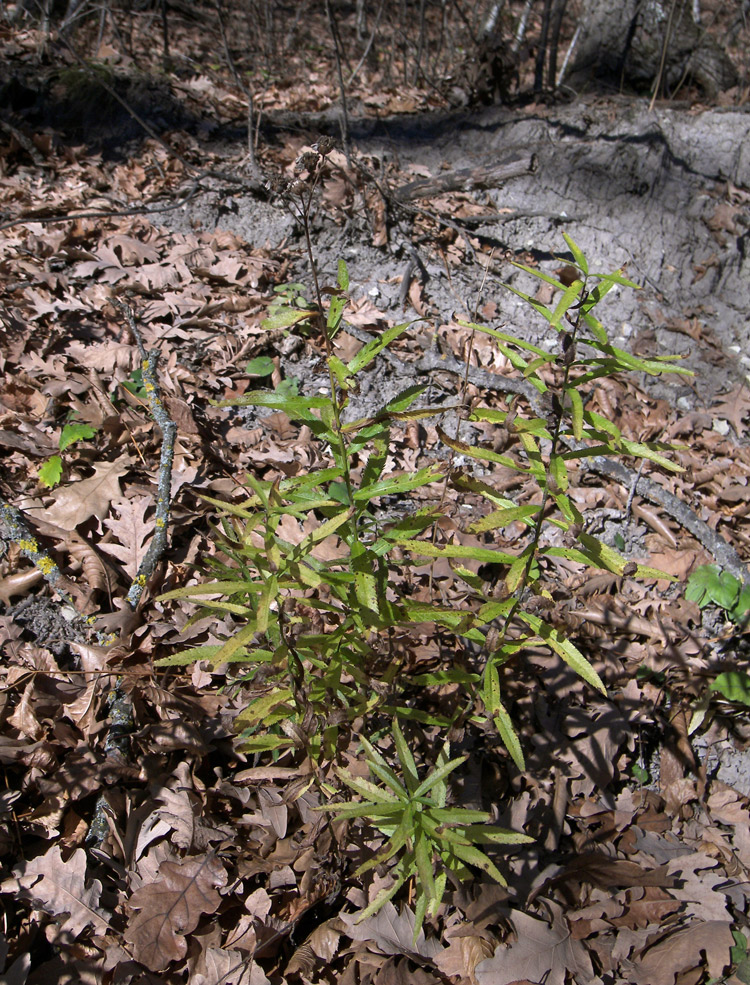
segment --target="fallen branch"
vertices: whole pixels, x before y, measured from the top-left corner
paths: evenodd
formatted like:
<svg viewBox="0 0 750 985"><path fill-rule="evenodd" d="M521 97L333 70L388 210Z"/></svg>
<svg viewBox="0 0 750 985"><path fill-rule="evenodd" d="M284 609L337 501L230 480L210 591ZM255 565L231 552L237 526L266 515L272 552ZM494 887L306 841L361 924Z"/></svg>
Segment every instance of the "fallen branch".
<svg viewBox="0 0 750 985"><path fill-rule="evenodd" d="M419 198L430 198L447 192L458 191L471 191L496 187L511 178L535 172L538 165L536 156L532 154L521 158L514 158L495 164L473 168L466 168L444 173L434 178L421 178L395 189L392 194L396 202L406 202Z"/></svg>
<svg viewBox="0 0 750 985"><path fill-rule="evenodd" d="M93 624L94 617L83 612L88 604L88 598L84 596L79 587L62 573L54 560L40 545L28 526L21 511L0 497L0 534L4 540L13 542L30 561L65 603L74 609L78 621L88 629Z"/></svg>
<svg viewBox="0 0 750 985"><path fill-rule="evenodd" d="M125 315L131 332L137 344L142 360L142 373L150 410L155 422L162 430L162 443L158 479L155 527L154 534L126 598L133 610L137 607L149 578L153 575L156 565L166 549L171 499L171 480L175 441L177 429L176 423L169 417L161 399L156 371L160 354L158 348L147 353L131 307L121 301L117 301L119 306Z"/></svg>

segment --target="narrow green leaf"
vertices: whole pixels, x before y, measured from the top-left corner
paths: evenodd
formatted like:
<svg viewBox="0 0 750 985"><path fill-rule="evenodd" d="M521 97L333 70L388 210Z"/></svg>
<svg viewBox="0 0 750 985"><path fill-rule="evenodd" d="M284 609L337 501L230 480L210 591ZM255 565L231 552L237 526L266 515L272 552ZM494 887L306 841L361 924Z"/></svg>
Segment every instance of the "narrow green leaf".
<svg viewBox="0 0 750 985"><path fill-rule="evenodd" d="M563 457L558 454L553 454L550 459L550 473L556 484L563 493L567 491L569 484L567 469Z"/></svg>
<svg viewBox="0 0 750 985"><path fill-rule="evenodd" d="M465 762L468 756L464 755L450 760L438 767L417 787L412 796L413 799L423 796L429 792L434 786L443 780L448 775Z"/></svg>
<svg viewBox="0 0 750 985"><path fill-rule="evenodd" d="M337 766L336 772L340 779L349 787L366 799L378 803L389 804L397 803L402 807L402 802L390 791L380 787L370 781L363 778L354 776Z"/></svg>
<svg viewBox="0 0 750 985"><path fill-rule="evenodd" d="M274 331L285 328L288 328L303 321L308 320L315 316L316 312L313 310L301 310L288 307L280 307L273 314L266 317L261 323L262 328L269 331Z"/></svg>
<svg viewBox="0 0 750 985"><path fill-rule="evenodd" d="M413 474L406 472L398 476L392 476L371 484L366 487L355 490L354 496L355 502L366 502L374 498L389 495L394 495L420 488L445 477L445 466L439 463L424 467Z"/></svg>
<svg viewBox="0 0 750 985"><path fill-rule="evenodd" d="M249 737L245 739L240 740L240 748L242 752L251 754L276 750L293 745L293 741L286 736L263 734Z"/></svg>
<svg viewBox="0 0 750 985"><path fill-rule="evenodd" d="M579 298L583 290L583 284L581 280L575 280L572 284L566 288L556 307L551 320L551 325L558 330L560 329L560 323L565 314L574 304Z"/></svg>
<svg viewBox="0 0 750 985"><path fill-rule="evenodd" d="M346 365L337 357L332 355L328 359L328 364L333 373L339 385L343 389L350 389L353 385L353 375Z"/></svg>
<svg viewBox="0 0 750 985"><path fill-rule="evenodd" d="M582 439L584 414L583 401L580 393L576 387L573 385L565 388L565 395L570 399L572 415L571 423L574 436L579 442Z"/></svg>
<svg viewBox="0 0 750 985"><path fill-rule="evenodd" d="M482 852L473 846L468 846L455 844L451 845L451 849L454 854L463 861L480 869L487 873L501 885L506 886L507 882L491 860Z"/></svg>
<svg viewBox="0 0 750 985"><path fill-rule="evenodd" d="M486 711L492 719L505 746L520 772L525 772L525 762L519 739L513 727L512 722L500 698L499 672L496 663L492 662L487 666L485 685L483 695Z"/></svg>
<svg viewBox="0 0 750 985"><path fill-rule="evenodd" d="M397 719L395 719L393 725L392 732L398 757L401 764L404 776L404 782L409 793L413 795L419 784L419 779L416 764L412 753L406 741Z"/></svg>
<svg viewBox="0 0 750 985"><path fill-rule="evenodd" d="M561 637L559 631L555 629L536 616L520 609L517 616L527 623L580 677L606 696L606 689L599 676L590 663L570 641Z"/></svg>
<svg viewBox="0 0 750 985"><path fill-rule="evenodd" d="M429 817L435 820L438 824L459 825L464 825L473 823L484 824L490 820L491 815L485 811L463 808L431 808L429 811Z"/></svg>
<svg viewBox="0 0 750 985"><path fill-rule="evenodd" d="M281 705L285 704L292 696L291 689L284 687L278 687L254 700L235 717L235 724L241 728L260 723L264 723L267 716Z"/></svg>
<svg viewBox="0 0 750 985"><path fill-rule="evenodd" d="M654 443L631 442L623 438L621 443L623 450L634 456L652 461L668 471L679 473L686 471L682 466L658 453L654 447ZM662 446L670 449L670 445Z"/></svg>
<svg viewBox="0 0 750 985"><path fill-rule="evenodd" d="M433 868L430 846L430 842L425 836L423 832L419 832L416 836L415 841L414 853L422 891L432 900L435 896L436 890L434 881Z"/></svg>
<svg viewBox="0 0 750 985"><path fill-rule="evenodd" d="M450 436L437 424L436 429L438 436L443 443L457 453L482 461L491 461L508 467L519 473L524 474L527 470L520 468L516 462L509 456L500 454L489 448L477 445L469 445Z"/></svg>
<svg viewBox="0 0 750 985"><path fill-rule="evenodd" d="M457 545L453 544L440 546L427 541L405 539L398 541L403 549L422 556L441 558L469 558L483 562L506 563L510 564L516 560L516 556L490 549L464 545Z"/></svg>
<svg viewBox="0 0 750 985"><path fill-rule="evenodd" d="M588 275L589 271L587 258L581 249L577 245L569 234L563 231L563 237L573 255L576 264L585 275Z"/></svg>
<svg viewBox="0 0 750 985"><path fill-rule="evenodd" d="M366 344L353 358L348 364L348 369L352 374L356 374L367 365L385 348L393 341L409 329L414 322L410 322L390 327L383 332L376 338Z"/></svg>
<svg viewBox="0 0 750 985"><path fill-rule="evenodd" d="M525 520L538 513L540 504L528 504L521 506L514 506L495 511L471 523L467 529L472 533L480 533L490 530L503 528L518 520Z"/></svg>

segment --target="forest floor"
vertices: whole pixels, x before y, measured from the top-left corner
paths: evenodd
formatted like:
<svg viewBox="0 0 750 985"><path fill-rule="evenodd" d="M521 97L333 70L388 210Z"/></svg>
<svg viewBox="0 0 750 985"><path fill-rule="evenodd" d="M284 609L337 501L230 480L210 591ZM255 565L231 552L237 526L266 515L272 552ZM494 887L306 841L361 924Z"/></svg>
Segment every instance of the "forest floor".
<svg viewBox="0 0 750 985"><path fill-rule="evenodd" d="M303 152L338 125L336 76L328 54L311 66L297 51L256 96L259 178L242 136L244 97L226 68L176 72L168 85L147 74L118 91L111 79L133 67L113 42L103 41L96 57L114 73L93 89L72 54L35 116L14 117L2 131L0 189L0 492L61 570L68 598L110 641L88 635L6 527L0 570L0 753L5 783L0 795L0 981L264 985L283 981L487 985L527 981L661 985L750 982L750 725L747 689L726 696L710 686L721 673L748 671L748 634L720 609L686 600L686 579L716 558L670 514L608 477L579 470L572 494L591 534L677 580L641 581L564 562L555 568L555 622L595 667L608 690L601 696L541 646L504 668L500 687L525 751L526 770L517 770L498 736L459 719L462 685L419 686L426 673L480 669L482 654L432 623L417 624L399 640L403 708L452 720L452 753L468 755L453 791L455 801L535 840L494 856L508 888L483 875L448 887L443 904L414 941L414 886L361 923L356 915L388 881L387 864L358 878L353 871L382 844L381 833L316 812L336 762L313 762L302 744L274 755L243 753L234 719L265 684L240 681L232 664L159 668L177 650L220 643L242 624L229 613L202 614L188 600L159 601L159 595L209 578L216 514L201 497L239 503L249 495L245 476L277 481L328 464L328 449L284 413L213 406L257 388L290 387L310 396L328 385L324 345L305 324L268 330L269 308L284 298L313 300L312 275L295 199L279 191ZM512 370L503 353L461 321L493 325L545 346L545 330L499 285L518 276L512 260L552 273L570 260L561 231L580 241L601 272L621 267L645 288L642 301L621 294L602 303L619 343L641 355L678 351L697 375L687 383L618 376L593 389L589 404L634 441L674 441L681 473L663 473L649 462L643 473L672 492L744 559L750 554L750 400L746 292L750 159L743 91L726 94L723 106L660 104L646 123L641 98L592 94L573 103L526 97L512 109L455 110L429 86L386 83L363 71L351 101L353 147L333 150L311 214L312 247L322 285L334 288L338 259L346 260L353 283L335 354L347 363L367 341L398 321L415 323L361 379L349 413L370 416L413 382L425 383L424 403L446 413L394 430L389 471L396 475L452 458L438 431L453 427L464 359L470 366L464 398L507 410L505 395L486 381ZM651 133L657 119L661 198L631 214L650 150L628 164L628 196L611 191L586 216L566 214L581 192L564 199L551 161L562 152L584 163L618 135ZM135 612L125 598L153 537L162 436L150 413L141 352L119 302L135 311L146 352L160 351L159 384L166 412L177 425L167 548ZM540 151L536 169L496 186L443 189L412 199L397 190L504 158L522 160L527 147ZM460 608L465 591L453 568L443 561L412 570L400 590ZM31 93L46 35L4 27L3 43L18 86ZM175 19L172 49L186 65L206 65L218 42L199 21ZM473 544L462 519L476 502L443 487L417 504L440 506L445 540ZM678 179L663 160L703 119L700 157L725 152L731 174L700 171L686 152ZM481 478L526 505L539 490L504 465L488 465ZM637 250L645 216L678 246L666 258L661 240ZM426 769L440 731L428 724L411 732ZM368 737L391 755L383 718L368 722ZM317 520L285 524L284 537L297 544ZM525 528L520 522L503 531L504 544L519 544ZM357 766L357 733L337 763ZM477 424L470 439L492 443L494 428ZM148 63L146 36L136 40L140 69ZM146 137L122 101L149 126ZM563 135L546 157L549 133Z"/></svg>

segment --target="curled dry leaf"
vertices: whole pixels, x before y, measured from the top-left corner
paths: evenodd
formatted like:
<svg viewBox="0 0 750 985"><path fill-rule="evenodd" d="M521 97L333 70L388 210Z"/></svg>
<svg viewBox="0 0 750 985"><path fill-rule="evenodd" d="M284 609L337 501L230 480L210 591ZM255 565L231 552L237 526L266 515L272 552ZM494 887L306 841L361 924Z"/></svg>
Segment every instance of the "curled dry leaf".
<svg viewBox="0 0 750 985"><path fill-rule="evenodd" d="M158 881L145 885L134 893L129 900L129 907L137 913L132 914L125 932L125 939L133 945L135 958L153 972L162 971L172 962L184 958L187 950L185 936L196 928L202 914L214 913L222 900L217 890L226 885L227 875L221 863L215 856L209 855L201 858L188 858L181 862L165 861L160 865Z"/></svg>

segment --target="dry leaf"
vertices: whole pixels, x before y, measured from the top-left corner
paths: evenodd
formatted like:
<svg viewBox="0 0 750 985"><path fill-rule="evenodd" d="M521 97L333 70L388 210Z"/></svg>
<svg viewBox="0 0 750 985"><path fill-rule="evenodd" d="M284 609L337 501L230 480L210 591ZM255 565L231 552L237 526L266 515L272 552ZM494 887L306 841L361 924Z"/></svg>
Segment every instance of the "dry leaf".
<svg viewBox="0 0 750 985"><path fill-rule="evenodd" d="M75 937L91 924L97 934L103 934L109 929L107 914L98 906L103 884L95 879L86 887L86 873L87 857L84 849L76 849L67 861L63 861L60 847L56 844L47 853L15 868L16 879L6 881L2 886L3 892L14 892L12 883L16 883L16 890L22 898L32 900L36 906L55 916L63 916L61 927Z"/></svg>
<svg viewBox="0 0 750 985"><path fill-rule="evenodd" d="M94 475L88 478L71 482L52 493L52 504L44 510L44 519L67 531L73 530L77 526L94 516L100 519L106 516L113 500L121 499L120 478L127 473L132 460L125 455L115 462L96 465Z"/></svg>
<svg viewBox="0 0 750 985"><path fill-rule="evenodd" d="M665 936L656 943L646 947L634 963L633 985L674 985L676 978L680 973L694 969L707 969L711 979L718 979L730 961L730 949L734 943L730 922L713 921L703 923L696 922L680 930Z"/></svg>
<svg viewBox="0 0 750 985"><path fill-rule="evenodd" d="M155 529L155 519L146 521L145 513L153 504L151 497L144 496L112 503L112 508L118 514L117 518L106 518L103 523L116 537L119 543L102 543L100 546L103 551L116 557L123 563L125 571L131 579L135 578L147 550L146 542Z"/></svg>
<svg viewBox="0 0 750 985"><path fill-rule="evenodd" d="M357 915L343 914L341 918L347 925L347 933L352 939L374 943L384 954L391 955L399 954L435 959L444 949L436 939L427 939L421 929L415 944L413 940L415 921L415 914L407 907L403 905L400 914L389 900L377 913L363 921L357 923Z"/></svg>
<svg viewBox="0 0 750 985"><path fill-rule="evenodd" d="M195 929L202 915L214 913L222 900L217 890L226 885L227 877L223 866L215 856L207 855L200 858L188 858L181 862L164 861L159 868L159 879L138 889L129 899L129 907L137 912L131 916L124 934L126 940L134 946L134 957L152 971L163 971L170 962L183 959L187 951L186 935Z"/></svg>
<svg viewBox="0 0 750 985"><path fill-rule="evenodd" d="M476 965L475 974L478 985L506 985L526 979L533 982L544 982L548 985L565 985L567 971L581 982L590 981L593 977L593 970L589 956L584 946L573 939L560 907L553 906L553 924L535 918L519 911L512 911L511 917L518 939L508 946L500 946L492 957Z"/></svg>
<svg viewBox="0 0 750 985"><path fill-rule="evenodd" d="M270 985L269 980L258 965L253 960L237 950L227 950L216 947L208 947L202 960L203 970L197 972L191 976L191 985Z"/></svg>

